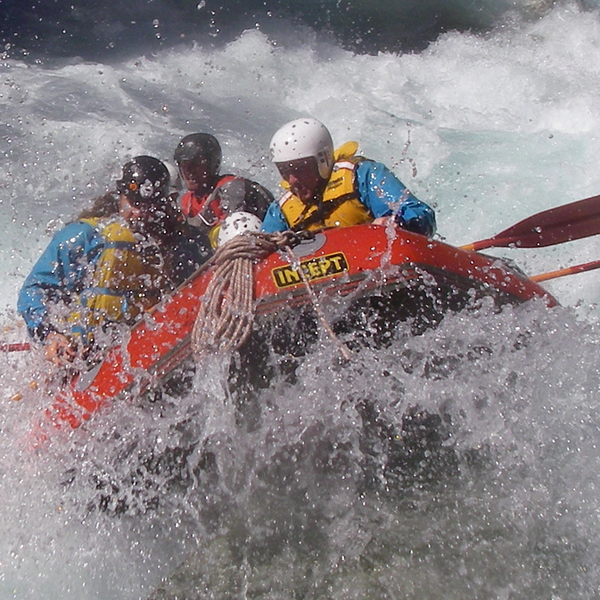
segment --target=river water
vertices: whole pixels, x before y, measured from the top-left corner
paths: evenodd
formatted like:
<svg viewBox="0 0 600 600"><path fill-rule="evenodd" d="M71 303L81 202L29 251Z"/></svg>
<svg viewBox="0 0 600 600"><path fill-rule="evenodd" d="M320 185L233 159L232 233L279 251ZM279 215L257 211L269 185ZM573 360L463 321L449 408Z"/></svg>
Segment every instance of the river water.
<svg viewBox="0 0 600 600"><path fill-rule="evenodd" d="M413 337L408 324L392 324L393 340L383 348L364 348L345 365L326 336L297 365L295 377L277 376L254 396L260 415L241 415L220 360L200 365L193 390L178 397L122 403L74 432L59 432L46 449L33 452L27 442L32 422L49 399L28 388L47 368L35 353L2 354L1 454L0 599L270 598L540 599L597 598L599 593L600 483L598 271L547 282L562 306L551 310L537 302L498 311L484 303L474 311L447 316L438 327ZM169 161L179 137L194 131L212 131L224 146L224 167L277 189L278 176L266 157L270 136L286 120L308 114L327 123L337 144L356 138L363 154L388 164L416 195L436 208L440 238L456 246L489 236L534 213L599 193L600 11L594 3L507 2L395 3L271 2L231 6L163 1L157 2L74 4L3 3L0 96L0 214L6 230L0 244L0 304L5 341L25 339L14 307L19 286L52 234L113 182L126 159L145 152ZM591 238L546 249L496 249L489 253L511 258L530 275L599 258L600 242ZM22 402L9 401L14 392L25 393Z"/></svg>

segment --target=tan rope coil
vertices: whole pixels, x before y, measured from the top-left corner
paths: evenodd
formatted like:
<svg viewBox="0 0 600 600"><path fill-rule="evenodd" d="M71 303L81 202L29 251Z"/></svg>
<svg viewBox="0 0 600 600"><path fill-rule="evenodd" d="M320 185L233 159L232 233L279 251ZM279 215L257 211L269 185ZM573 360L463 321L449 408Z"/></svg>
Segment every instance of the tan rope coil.
<svg viewBox="0 0 600 600"><path fill-rule="evenodd" d="M297 268L322 325L336 345L345 360L350 360L352 352L339 340L329 324L319 305L317 297L291 248L312 234L305 232L284 231L273 233L250 233L237 236L218 248L212 258L203 267L216 267L200 306L192 332L192 349L197 360L208 353L217 353L234 351L244 343L250 333L254 318L254 274L253 263L278 250L285 250L291 265Z"/></svg>
<svg viewBox="0 0 600 600"><path fill-rule="evenodd" d="M252 233L237 236L218 248L209 262L211 266L216 267L201 303L192 333L192 349L197 359L206 354L234 351L244 343L250 333L254 317L254 276L253 263L278 249L297 244L302 237L292 232L287 231L269 234L263 233Z"/></svg>

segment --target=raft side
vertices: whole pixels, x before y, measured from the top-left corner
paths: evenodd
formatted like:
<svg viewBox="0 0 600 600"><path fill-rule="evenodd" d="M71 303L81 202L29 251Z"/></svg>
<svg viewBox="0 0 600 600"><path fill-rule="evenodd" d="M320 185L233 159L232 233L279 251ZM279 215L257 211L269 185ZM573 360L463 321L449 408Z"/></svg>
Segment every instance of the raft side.
<svg viewBox="0 0 600 600"><path fill-rule="evenodd" d="M305 279L317 295L367 297L373 294L391 293L420 287L431 289L431 294L484 295L493 296L503 302L521 302L542 297L550 308L558 302L539 285L498 259L477 253L467 251L405 231L397 231L392 236L386 227L375 225L362 225L340 229L333 229L317 234L313 243L300 244L292 250L306 277L300 276L284 253L277 252L270 255L255 267L256 316L267 316L286 309L310 305L312 301ZM74 427L135 386L136 392L169 374L191 356L191 332L212 273L209 269L191 279L147 314L133 330L124 344L112 349L101 363L72 381L69 388L58 395L50 412L54 422L63 421Z"/></svg>

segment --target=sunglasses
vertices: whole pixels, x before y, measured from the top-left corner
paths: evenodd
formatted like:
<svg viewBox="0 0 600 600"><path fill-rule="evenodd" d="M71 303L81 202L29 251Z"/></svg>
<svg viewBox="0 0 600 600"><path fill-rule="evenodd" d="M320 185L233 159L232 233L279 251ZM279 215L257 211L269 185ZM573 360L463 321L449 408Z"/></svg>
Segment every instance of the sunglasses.
<svg viewBox="0 0 600 600"><path fill-rule="evenodd" d="M299 159L293 161L276 163L276 166L280 173L283 179L287 181L292 175L297 179L301 181L307 178L312 178L318 171L317 160L313 157L309 157L305 158Z"/></svg>

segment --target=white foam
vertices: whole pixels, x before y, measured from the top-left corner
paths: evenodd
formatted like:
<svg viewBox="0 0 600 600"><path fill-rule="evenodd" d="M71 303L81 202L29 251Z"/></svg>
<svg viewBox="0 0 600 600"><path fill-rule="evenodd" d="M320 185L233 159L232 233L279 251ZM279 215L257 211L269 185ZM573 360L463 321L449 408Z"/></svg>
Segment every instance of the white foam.
<svg viewBox="0 0 600 600"><path fill-rule="evenodd" d="M432 596L480 597L525 596L542 580L539 596L597 587L597 465L597 329L587 305L600 301L599 272L559 279L548 286L570 310L549 312L537 305L497 315L492 311L452 317L438 330L416 339L402 338L381 354L366 352L346 371L334 365L328 345L302 363L297 386L271 389L263 395L266 424L252 435L236 431L229 404L221 414L218 396L202 406L229 447L214 445L230 466L226 484L200 515L197 498L189 497L173 510L112 519L85 508L103 493L89 478L111 467L115 478L126 476L126 448L144 439L160 448L181 442L178 422L192 419L201 397L190 397L158 414L126 403L67 441L44 458L23 458L19 447L3 449L0 496L6 515L0 547L0 598L140 598L191 549L202 548L211 512L229 506L240 522L213 525L242 538L252 527L258 552L262 540L283 530L289 508L302 543L302 526L324 537L314 589L334 588L337 598L350 598L348 588L389 595L415 595L424 588ZM436 206L440 235L450 243L461 244L487 237L534 213L600 192L598 172L600 96L600 26L596 14L558 6L538 22L505 27L485 37L450 32L421 54L360 56L315 39L275 39L253 29L223 48L182 48L109 65L77 61L52 67L6 60L2 65L0 145L5 167L0 173L0 219L6 225L0 247L0 296L6 323L13 323L17 290L51 234L115 179L119 165L135 154L148 153L169 160L180 136L195 131L212 131L224 145L224 168L250 176L275 190L279 179L266 157L270 136L284 121L307 113L327 123L337 143L356 138L365 155L389 164L416 195ZM397 417L415 400L437 409L445 407L459 424L458 449L490 447L497 467L487 466L485 477L468 474L471 464L464 462L466 487L408 500L365 500L354 477L360 456L352 400L374 393L387 413ZM599 258L600 241L592 238L544 250L497 250L533 273ZM33 412L43 410L45 399L31 395L30 403L3 403L0 415L3 436L23 432ZM35 358L5 357L0 387L6 397L40 371ZM349 470L336 472L334 463L321 462L317 449L331 441L348 450ZM291 466L289 488L267 486L271 468ZM227 546L213 531L206 564L214 566ZM286 563L263 575L264 581L293 579ZM76 467L82 480L70 487L59 484L66 469ZM295 503L323 519L318 526L292 511ZM361 552L374 561L375 582L357 561ZM237 572L260 572L260 565L245 558ZM582 587L567 587L573 578L583 577ZM327 468L337 484L328 488ZM216 378L204 387L220 389ZM5 334L20 340L20 329Z"/></svg>

